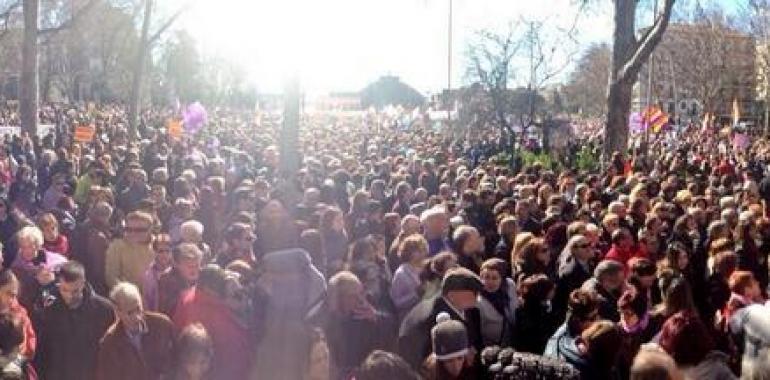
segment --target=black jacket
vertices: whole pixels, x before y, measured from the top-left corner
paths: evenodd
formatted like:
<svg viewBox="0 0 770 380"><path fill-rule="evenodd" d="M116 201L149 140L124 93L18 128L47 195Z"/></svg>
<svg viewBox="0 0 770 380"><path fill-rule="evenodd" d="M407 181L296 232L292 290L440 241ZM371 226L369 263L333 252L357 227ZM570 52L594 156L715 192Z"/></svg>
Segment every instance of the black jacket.
<svg viewBox="0 0 770 380"><path fill-rule="evenodd" d="M581 287L585 281L589 280L593 276L590 272L590 267L588 271L571 256L559 270L553 302L557 315L563 320L566 314L566 308L570 293Z"/></svg>
<svg viewBox="0 0 770 380"><path fill-rule="evenodd" d="M447 303L443 297L439 296L434 298L425 300L416 305L405 317L401 324L398 339L398 352L414 369L419 369L424 361L432 351L431 336L431 329L435 326L437 315L442 312L448 313L452 319L462 321L467 330L470 344L476 348L477 352L481 352L482 348L480 313L478 309L474 308L465 311L465 319L461 318Z"/></svg>
<svg viewBox="0 0 770 380"><path fill-rule="evenodd" d="M86 286L81 304L76 309L70 309L62 300L58 291L54 292L51 299L45 301L45 304L36 309L33 315L33 323L38 339L34 366L37 370L41 379L52 380L88 380L94 378L96 367L96 359L100 340L115 319L113 310L108 300L94 293L90 286Z"/></svg>

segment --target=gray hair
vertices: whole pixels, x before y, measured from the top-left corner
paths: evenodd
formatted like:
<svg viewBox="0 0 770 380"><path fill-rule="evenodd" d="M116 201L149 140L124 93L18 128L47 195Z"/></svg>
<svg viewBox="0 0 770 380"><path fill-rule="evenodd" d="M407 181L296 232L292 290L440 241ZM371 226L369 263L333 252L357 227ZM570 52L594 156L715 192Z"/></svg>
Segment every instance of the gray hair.
<svg viewBox="0 0 770 380"><path fill-rule="evenodd" d="M624 267L621 263L611 260L602 260L597 266L594 271L594 277L600 281L607 277L616 275L624 271Z"/></svg>
<svg viewBox="0 0 770 380"><path fill-rule="evenodd" d="M38 248L42 247L44 240L42 231L36 226L25 226L16 233L16 237L17 241L26 240L30 241Z"/></svg>
<svg viewBox="0 0 770 380"><path fill-rule="evenodd" d="M129 282L119 282L114 286L110 292L110 299L112 300L113 304L119 307L127 301L135 301L141 304L142 300L142 296L137 286Z"/></svg>

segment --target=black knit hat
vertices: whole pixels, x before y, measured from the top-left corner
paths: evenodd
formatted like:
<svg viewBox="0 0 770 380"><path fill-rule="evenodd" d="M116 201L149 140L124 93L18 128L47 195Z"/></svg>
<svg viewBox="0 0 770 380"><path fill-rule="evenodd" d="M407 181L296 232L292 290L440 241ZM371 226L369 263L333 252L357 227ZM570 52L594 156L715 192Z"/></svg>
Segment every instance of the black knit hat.
<svg viewBox="0 0 770 380"><path fill-rule="evenodd" d="M483 285L478 275L467 269L462 267L449 270L445 275L442 282L442 294L446 294L451 291L472 291L478 293L483 289Z"/></svg>
<svg viewBox="0 0 770 380"><path fill-rule="evenodd" d="M438 360L447 360L463 356L467 354L469 345L467 333L465 327L461 322L451 319L448 313L442 312L436 317L437 323L433 328L431 334L433 348L433 352Z"/></svg>

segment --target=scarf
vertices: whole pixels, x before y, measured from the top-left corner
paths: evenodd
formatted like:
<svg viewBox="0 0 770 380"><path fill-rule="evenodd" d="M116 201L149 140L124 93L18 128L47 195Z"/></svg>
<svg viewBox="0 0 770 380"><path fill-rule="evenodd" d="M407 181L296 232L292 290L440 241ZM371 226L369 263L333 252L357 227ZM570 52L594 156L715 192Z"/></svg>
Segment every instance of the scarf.
<svg viewBox="0 0 770 380"><path fill-rule="evenodd" d="M631 334L636 334L644 330L648 326L649 320L649 313L645 313L643 317L635 324L630 326L626 324L626 322L621 318L620 325L624 332Z"/></svg>

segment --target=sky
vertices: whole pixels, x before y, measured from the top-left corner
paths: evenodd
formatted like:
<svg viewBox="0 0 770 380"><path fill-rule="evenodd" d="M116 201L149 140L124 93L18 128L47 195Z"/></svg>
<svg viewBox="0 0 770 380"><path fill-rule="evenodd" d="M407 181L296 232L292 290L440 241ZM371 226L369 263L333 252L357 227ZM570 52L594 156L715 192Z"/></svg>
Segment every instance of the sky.
<svg viewBox="0 0 770 380"><path fill-rule="evenodd" d="M260 92L280 92L285 81L295 73L299 76L302 88L311 93L323 93L333 91L357 91L384 74L395 75L425 94L446 88L448 51L448 0L198 0L180 21L178 27L186 29L195 37L204 53L222 56L243 65ZM577 0L453 0L453 30L452 78L453 86L464 83L466 47L480 28L502 31L513 21L522 19L545 22L551 27L569 28L573 23L577 8ZM578 43L583 47L595 42L609 42L612 30L612 16L608 0L597 0L592 8L577 21ZM742 0L716 0L731 4Z"/></svg>

